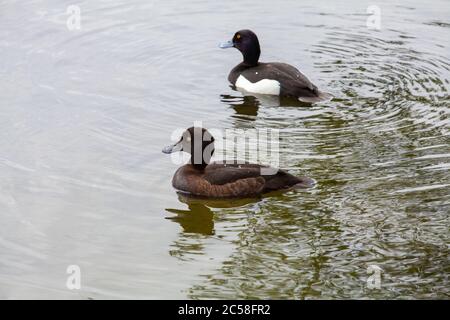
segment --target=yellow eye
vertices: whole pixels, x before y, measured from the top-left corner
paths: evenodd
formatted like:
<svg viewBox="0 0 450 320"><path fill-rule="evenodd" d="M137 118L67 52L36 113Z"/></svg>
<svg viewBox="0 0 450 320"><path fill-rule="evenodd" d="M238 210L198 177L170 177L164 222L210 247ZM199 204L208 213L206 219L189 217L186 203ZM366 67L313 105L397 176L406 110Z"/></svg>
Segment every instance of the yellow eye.
<svg viewBox="0 0 450 320"><path fill-rule="evenodd" d="M237 39L240 39L241 37L240 33L239 35L238 33L236 36Z"/></svg>

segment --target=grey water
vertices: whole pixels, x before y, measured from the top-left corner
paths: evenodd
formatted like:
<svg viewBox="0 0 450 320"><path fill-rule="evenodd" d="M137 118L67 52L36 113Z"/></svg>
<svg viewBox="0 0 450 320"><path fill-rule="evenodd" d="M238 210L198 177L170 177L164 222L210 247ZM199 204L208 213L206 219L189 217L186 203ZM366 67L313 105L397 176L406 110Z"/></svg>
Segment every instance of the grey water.
<svg viewBox="0 0 450 320"><path fill-rule="evenodd" d="M442 0L368 1L233 1L114 0L108 1L4 0L0 2L0 298L130 299L188 298L193 299L247 298L262 299L412 299L449 298L450 128L450 2ZM192 126L194 121L201 121L205 127L221 129L278 129L280 137L280 166L294 174L311 176L318 182L314 188L266 197L259 200L211 201L185 199L175 194L170 181L178 165L160 150L171 141L172 131ZM284 61L297 67L317 85L336 96L331 102L302 106L246 95L229 88L227 72L242 59L237 50L220 50L217 43L230 39L236 30L245 28L254 30L260 38L263 61ZM69 289L67 267L79 266L81 289ZM377 5L380 10L380 29L368 28L368 6ZM80 9L80 29L71 27L67 8L75 3ZM382 271L378 289L368 285L374 265Z"/></svg>

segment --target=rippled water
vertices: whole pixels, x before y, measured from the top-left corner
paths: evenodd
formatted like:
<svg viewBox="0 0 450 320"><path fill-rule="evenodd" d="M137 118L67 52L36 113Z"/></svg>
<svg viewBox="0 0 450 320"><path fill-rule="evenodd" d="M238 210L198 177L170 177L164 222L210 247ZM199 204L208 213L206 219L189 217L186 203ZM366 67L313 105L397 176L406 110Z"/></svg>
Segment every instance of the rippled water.
<svg viewBox="0 0 450 320"><path fill-rule="evenodd" d="M449 298L450 125L450 62L448 41L450 34L450 7L448 1L403 1L401 6L387 1L368 2L288 1L228 1L220 3L192 1L183 5L175 1L79 1L82 29L69 31L66 26L68 1L9 1L0 2L0 298L286 298L290 299L347 298ZM268 128L280 130L281 168L317 179L316 188L274 195L257 202L243 199L229 202L180 199L169 184L176 167L161 151L174 129L188 127L195 121L202 121L206 127L224 129ZM242 28L255 29L261 40L264 61L286 61L300 68L314 83L336 95L332 102L308 106L259 97L245 96L228 88L227 73L241 59L238 51L220 51L216 44ZM81 267L81 290L66 289L66 268L73 264ZM381 8L381 30L368 30L366 8L373 3ZM370 264L382 268L381 289L369 289L366 283Z"/></svg>

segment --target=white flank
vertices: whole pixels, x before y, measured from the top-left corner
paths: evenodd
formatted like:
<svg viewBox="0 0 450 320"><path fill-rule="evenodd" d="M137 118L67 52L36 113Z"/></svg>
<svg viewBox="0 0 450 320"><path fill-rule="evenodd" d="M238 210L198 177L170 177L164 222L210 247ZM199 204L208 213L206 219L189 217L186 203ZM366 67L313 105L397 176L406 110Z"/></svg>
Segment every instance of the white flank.
<svg viewBox="0 0 450 320"><path fill-rule="evenodd" d="M280 95L280 83L275 80L264 79L257 82L253 83L246 79L244 76L240 75L237 80L235 84L236 87L244 90L248 92L263 94L272 95Z"/></svg>

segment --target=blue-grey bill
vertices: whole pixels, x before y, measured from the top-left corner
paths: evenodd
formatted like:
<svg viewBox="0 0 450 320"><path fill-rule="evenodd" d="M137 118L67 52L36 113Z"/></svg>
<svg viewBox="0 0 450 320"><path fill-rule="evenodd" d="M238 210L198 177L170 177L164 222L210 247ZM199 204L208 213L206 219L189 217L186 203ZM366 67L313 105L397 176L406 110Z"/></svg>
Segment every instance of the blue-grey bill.
<svg viewBox="0 0 450 320"><path fill-rule="evenodd" d="M220 43L219 46L219 47L223 49L230 48L234 47L233 41L230 40L230 41Z"/></svg>
<svg viewBox="0 0 450 320"><path fill-rule="evenodd" d="M170 154L174 152L181 151L181 143L177 143L172 145L167 146L162 149L162 152L166 154Z"/></svg>

